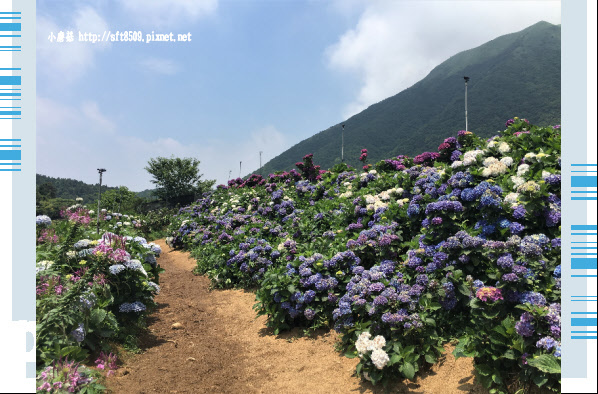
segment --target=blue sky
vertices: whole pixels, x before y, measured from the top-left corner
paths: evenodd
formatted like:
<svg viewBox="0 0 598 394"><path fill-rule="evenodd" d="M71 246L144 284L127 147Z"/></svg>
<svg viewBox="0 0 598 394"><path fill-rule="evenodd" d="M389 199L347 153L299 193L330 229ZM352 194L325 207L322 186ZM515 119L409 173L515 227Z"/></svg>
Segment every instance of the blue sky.
<svg viewBox="0 0 598 394"><path fill-rule="evenodd" d="M259 150L264 163L296 143L408 87L427 75L432 68L456 53L474 47L499 36L522 29L540 20L560 24L560 1L377 1L343 0L336 1L168 0L79 1L37 0L37 173L97 182L97 167L107 168L103 181L111 186L124 185L136 191L152 187L149 175L143 168L151 157L172 155L198 158L202 174L221 183L239 174L239 161L243 161L243 175L259 168ZM77 42L79 32L127 31L170 33L192 33L190 42L147 43L121 42L97 43ZM49 34L73 30L76 42L68 43L49 42Z"/></svg>

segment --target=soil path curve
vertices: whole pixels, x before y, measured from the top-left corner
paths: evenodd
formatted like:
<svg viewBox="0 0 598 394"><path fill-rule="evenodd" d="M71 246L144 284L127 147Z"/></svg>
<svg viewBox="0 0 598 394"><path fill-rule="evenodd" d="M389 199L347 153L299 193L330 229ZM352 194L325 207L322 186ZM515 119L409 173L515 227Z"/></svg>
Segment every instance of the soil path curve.
<svg viewBox="0 0 598 394"><path fill-rule="evenodd" d="M301 332L297 330L277 336L271 334L265 326L265 317L256 318L252 307L255 302L254 293L240 290L210 290L208 277L194 276L191 272L196 262L185 252L170 250L163 240L157 240L163 251L158 263L166 270L161 276L161 294L156 297L159 309L148 319L149 331L140 338L142 354L127 356L122 367L107 382L108 391L116 393L373 393L383 392L382 387L374 387L353 375L357 360L345 358L333 349L337 337L334 331L320 333L312 338L301 337ZM390 392L403 393L484 393L474 381L472 364L470 359L455 359L449 354L425 376L413 382L405 382L392 387ZM173 323L180 323L183 328L173 329Z"/></svg>

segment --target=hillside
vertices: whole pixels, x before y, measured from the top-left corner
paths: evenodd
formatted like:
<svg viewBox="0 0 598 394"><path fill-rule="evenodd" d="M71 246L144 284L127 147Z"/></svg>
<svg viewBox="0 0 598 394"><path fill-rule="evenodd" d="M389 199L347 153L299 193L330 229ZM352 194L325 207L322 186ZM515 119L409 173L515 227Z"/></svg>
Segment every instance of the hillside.
<svg viewBox="0 0 598 394"><path fill-rule="evenodd" d="M456 54L432 70L426 77L409 88L368 108L360 113L297 144L265 164L261 173L266 174L281 170L290 170L306 153L313 153L315 163L326 169L341 161L341 124L345 123L345 162L358 167L359 152L363 147L368 149L370 163L402 154L413 155L426 151L436 151L439 141L465 128L464 111L464 75L471 78L468 85L468 121L470 130L485 138L494 135L493 130L504 130L504 120L516 116L528 119L539 126L560 123L560 89L561 27L545 22L540 22L519 32L501 36L478 47Z"/></svg>
<svg viewBox="0 0 598 394"><path fill-rule="evenodd" d="M57 198L72 199L79 197L83 198L83 203L89 203L93 201L97 201L98 193L98 184L88 184L81 181L68 178L56 178L40 174L36 174L36 184L38 187L44 184L48 183L54 186ZM148 189L137 193L140 198L152 199L152 190ZM102 193L107 190L118 189L118 187L113 187L102 185Z"/></svg>

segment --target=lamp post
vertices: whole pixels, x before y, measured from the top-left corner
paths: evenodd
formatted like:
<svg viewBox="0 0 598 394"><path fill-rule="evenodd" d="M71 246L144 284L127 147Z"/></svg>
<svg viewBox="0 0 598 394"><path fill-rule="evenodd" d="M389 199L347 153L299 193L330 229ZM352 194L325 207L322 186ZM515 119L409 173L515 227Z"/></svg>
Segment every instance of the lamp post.
<svg viewBox="0 0 598 394"><path fill-rule="evenodd" d="M260 162L259 171L260 175L262 175L262 155L263 151L259 151Z"/></svg>
<svg viewBox="0 0 598 394"><path fill-rule="evenodd" d="M100 207L101 195L102 175L102 174L107 170L102 168L98 168L99 176L99 193L98 200L97 219L97 234L99 234L100 230L100 224L99 220L100 214Z"/></svg>
<svg viewBox="0 0 598 394"><path fill-rule="evenodd" d="M341 162L345 163L344 162L344 132L345 124L342 124L342 129L341 133L342 137L341 146Z"/></svg>
<svg viewBox="0 0 598 394"><path fill-rule="evenodd" d="M121 213L122 196L122 184L119 188L119 204L118 213Z"/></svg>
<svg viewBox="0 0 598 394"><path fill-rule="evenodd" d="M464 77L465 83L465 116L466 126L465 130L468 131L468 122L467 103L467 90L468 82L470 78L466 76Z"/></svg>

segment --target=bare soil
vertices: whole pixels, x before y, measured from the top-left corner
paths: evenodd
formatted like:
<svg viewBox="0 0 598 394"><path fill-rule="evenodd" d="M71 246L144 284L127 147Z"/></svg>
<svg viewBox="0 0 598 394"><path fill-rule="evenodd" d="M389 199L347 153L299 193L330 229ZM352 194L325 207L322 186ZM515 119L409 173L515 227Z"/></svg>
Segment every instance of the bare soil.
<svg viewBox="0 0 598 394"><path fill-rule="evenodd" d="M240 290L209 290L209 278L191 274L196 262L185 252L169 250L163 240L158 240L163 252L158 262L165 270L161 277L161 294L156 297L158 308L148 320L149 331L140 337L140 346L144 353L125 355L121 368L106 383L109 391L116 393L149 393L153 392L176 393L383 393L383 389L362 380L354 375L357 360L345 358L333 348L338 336L334 331L320 331L306 338L299 329L275 336L265 327L265 317L256 318L252 308L256 300L252 292ZM452 348L447 345L447 352L441 361L413 382L406 381L388 388L391 393L486 393L474 380L472 360L463 358L455 360L451 353ZM174 323L180 323L180 328L173 328Z"/></svg>

